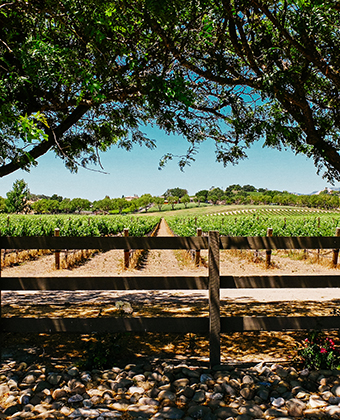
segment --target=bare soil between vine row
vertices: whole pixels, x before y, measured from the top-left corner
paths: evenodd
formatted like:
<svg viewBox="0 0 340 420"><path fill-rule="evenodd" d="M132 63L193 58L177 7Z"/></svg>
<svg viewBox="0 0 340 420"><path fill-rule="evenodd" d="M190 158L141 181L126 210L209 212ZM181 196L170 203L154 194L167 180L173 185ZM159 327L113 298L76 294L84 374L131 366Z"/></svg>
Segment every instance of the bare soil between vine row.
<svg viewBox="0 0 340 420"><path fill-rule="evenodd" d="M80 291L75 293L66 291L38 292L2 292L2 316L9 317L14 316L91 317L122 316L114 305L118 300L129 301L134 313L130 316L207 316L208 310L207 291L193 291ZM54 256L50 255L9 268L2 269L2 277L73 276L107 276L111 275L138 276L194 276L207 275L207 268L203 265L196 267L186 251L150 250L137 269L123 270L123 250L113 250L103 253L98 253L83 264L71 270L54 270ZM302 316L333 315L337 313L340 302L340 287L331 289L233 289L221 290L221 316L246 316L259 315L274 316ZM222 362L290 361L294 355L297 342L306 336L305 332L260 332L256 333L243 333L221 334ZM300 260L289 258L286 252L273 252L271 267L267 269L260 258L254 263L254 254L250 252L221 251L220 266L221 275L241 275L320 274L333 275L339 273L338 269L330 268L330 258L319 258L323 263L310 263L316 257ZM125 358L156 357L179 358L195 357L207 360L209 354L207 337L193 334L186 335L147 333L143 334L130 334L124 338L127 350L118 357ZM92 338L88 336L75 337L69 334L49 336L44 334L15 336L7 334L4 344L4 358L30 357L34 359L49 358L57 358L65 361L82 357L84 343ZM163 220L156 235L161 236L172 235ZM207 260L207 252L201 251L203 262Z"/></svg>

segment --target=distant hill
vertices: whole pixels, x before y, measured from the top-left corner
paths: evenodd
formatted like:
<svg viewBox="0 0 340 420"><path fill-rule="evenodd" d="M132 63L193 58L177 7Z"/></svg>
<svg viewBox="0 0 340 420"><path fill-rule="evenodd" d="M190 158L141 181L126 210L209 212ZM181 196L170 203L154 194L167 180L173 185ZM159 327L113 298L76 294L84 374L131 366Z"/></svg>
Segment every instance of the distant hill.
<svg viewBox="0 0 340 420"><path fill-rule="evenodd" d="M319 194L326 189L330 192L333 191L335 191L340 192L340 188L331 188L327 187L324 189L312 192L309 194L307 195L317 195Z"/></svg>

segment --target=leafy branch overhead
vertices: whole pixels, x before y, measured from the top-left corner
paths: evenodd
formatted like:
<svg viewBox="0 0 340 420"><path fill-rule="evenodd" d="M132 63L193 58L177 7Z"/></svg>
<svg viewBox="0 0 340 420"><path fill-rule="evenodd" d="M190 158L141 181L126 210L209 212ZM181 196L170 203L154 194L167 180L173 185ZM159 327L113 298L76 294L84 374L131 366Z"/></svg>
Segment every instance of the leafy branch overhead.
<svg viewBox="0 0 340 420"><path fill-rule="evenodd" d="M316 166L328 180L340 180L339 131L340 126L339 67L340 27L339 6L335 1L203 0L189 2L144 0L100 0L94 3L86 0L78 4L64 0L47 0L43 2L18 2L3 1L0 10L0 176L4 176L20 168L29 169L41 155L52 149L71 170L94 163L100 163L100 153L115 145L129 150L136 144L155 147L155 141L143 134L143 127L150 124L158 126L169 134L181 135L189 142L187 154L178 160L181 167L193 160L201 142L210 137L216 143L216 159L226 164L236 162L245 157L247 148L260 139L266 147L288 148L313 158ZM161 166L174 157L169 152L160 162Z"/></svg>

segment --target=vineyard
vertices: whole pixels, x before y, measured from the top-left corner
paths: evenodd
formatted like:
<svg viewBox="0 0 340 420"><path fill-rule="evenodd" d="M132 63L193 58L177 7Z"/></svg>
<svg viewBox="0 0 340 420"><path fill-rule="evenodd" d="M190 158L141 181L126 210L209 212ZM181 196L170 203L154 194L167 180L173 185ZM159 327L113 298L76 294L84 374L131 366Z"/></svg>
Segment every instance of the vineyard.
<svg viewBox="0 0 340 420"><path fill-rule="evenodd" d="M122 234L125 228L129 229L129 236L143 236L152 230L159 221L161 217L154 217L108 216L58 215L57 216L49 215L42 216L36 215L14 215L8 216L4 215L0 215L0 236L53 236L56 228L60 229L60 236L110 236Z"/></svg>
<svg viewBox="0 0 340 420"><path fill-rule="evenodd" d="M0 236L54 236L55 229L59 229L59 235L68 237L91 236L113 236L122 235L124 229L128 229L129 235L134 236L144 236L151 232L159 222L160 217L151 217L109 216L104 216L60 215L56 216L50 215L41 216L33 215L14 215L8 216L0 215ZM0 260L2 267L8 267L19 264L25 261L37 259L43 255L51 253L48 249L43 252L40 250L1 250ZM69 269L77 266L85 262L99 252L99 250L69 250L61 253L58 266ZM134 254L131 250L130 255Z"/></svg>
<svg viewBox="0 0 340 420"><path fill-rule="evenodd" d="M234 210L220 214L202 215L195 215L183 217L179 216L169 216L165 218L175 235L182 236L195 236L197 228L202 228L203 232L211 230L218 230L221 235L232 236L265 236L268 228L273 228L273 236L334 236L335 228L340 226L340 212L314 211L316 210L289 208L274 208L250 208ZM0 236L53 236L56 228L60 230L60 236L110 236L121 235L124 229L129 229L129 236L143 236L151 232L160 220L160 216L142 216L70 215L0 215Z"/></svg>
<svg viewBox="0 0 340 420"><path fill-rule="evenodd" d="M327 213L301 212L297 211L284 213L280 215L275 212L265 211L255 211L251 214L240 211L237 213L229 214L211 215L181 218L182 217L171 217L167 218L167 222L174 233L179 236L195 236L198 227L202 228L203 232L207 232L211 230L215 230L219 231L221 235L230 236L266 236L268 227L273 229L273 236L334 236L336 228L340 226L340 213Z"/></svg>

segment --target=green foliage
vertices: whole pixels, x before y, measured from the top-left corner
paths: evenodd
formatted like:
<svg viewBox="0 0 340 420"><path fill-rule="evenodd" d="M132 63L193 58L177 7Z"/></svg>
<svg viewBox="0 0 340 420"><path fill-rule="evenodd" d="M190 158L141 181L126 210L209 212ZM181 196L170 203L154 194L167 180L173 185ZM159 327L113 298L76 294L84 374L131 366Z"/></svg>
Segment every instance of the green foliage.
<svg viewBox="0 0 340 420"><path fill-rule="evenodd" d="M175 188L167 189L167 191L162 195L166 198L168 198L170 196L182 198L183 196L188 194L188 192L187 190L182 188L177 187Z"/></svg>
<svg viewBox="0 0 340 420"><path fill-rule="evenodd" d="M159 211L161 211L162 208L164 204L164 199L165 198L161 197L156 196L158 197L153 197L153 203L157 206Z"/></svg>
<svg viewBox="0 0 340 420"><path fill-rule="evenodd" d="M203 202L207 201L207 197L209 192L208 190L201 190L199 191L195 194L196 200L198 203L199 204L201 203L199 202Z"/></svg>
<svg viewBox="0 0 340 420"><path fill-rule="evenodd" d="M186 209L188 205L189 202L190 204L190 198L188 194L186 194L180 198L181 204L182 202L185 206Z"/></svg>
<svg viewBox="0 0 340 420"><path fill-rule="evenodd" d="M143 236L152 230L159 221L159 217L152 216L148 217L114 216L92 216L74 215L70 216L64 215L13 215L9 217L0 214L0 236L53 236L55 228L60 228L60 236L101 236L116 235L122 233L124 228L128 228L131 236Z"/></svg>
<svg viewBox="0 0 340 420"><path fill-rule="evenodd" d="M288 148L313 159L316 167L329 181L340 180L340 118L339 33L340 17L338 4L332 0L318 1L268 1L254 2L214 0L182 2L175 0L159 2L152 0L104 0L75 2L62 0L48 0L41 2L9 1L0 6L0 177L21 168L29 170L41 155L52 149L71 170L94 163L100 164L100 153L115 145L130 150L135 144L155 148L155 141L144 134L141 127L154 124L168 134L179 135L188 141L188 151L181 157L168 153L161 159L160 168L170 160L178 157L180 169L193 161L201 143L210 137L215 143L217 161L234 164L246 157L248 148L260 139L266 147L281 149ZM180 197L184 195L173 191L170 195Z"/></svg>
<svg viewBox="0 0 340 420"><path fill-rule="evenodd" d="M167 197L168 202L171 206L172 208L173 211L175 206L175 205L179 200L179 198L171 195Z"/></svg>
<svg viewBox="0 0 340 420"><path fill-rule="evenodd" d="M250 1L236 0L231 2L222 0L183 2L168 0L166 9L172 12L166 15L163 8L156 7L150 8L150 26L158 34L162 46L183 68L187 78L194 81L198 92L197 109L210 109L214 111L214 118L221 118L228 127L227 131L216 130L217 161L233 164L246 157L246 151L257 139L264 139L264 146L281 150L288 147L294 151L312 158L318 171L325 169L324 176L331 181L340 179L339 139L340 125L339 113L340 105L339 89L340 85L338 52L340 47L339 28L340 20L339 7L333 0L319 1ZM207 92L205 99L200 96L200 86Z"/></svg>
<svg viewBox="0 0 340 420"><path fill-rule="evenodd" d="M123 210L128 208L129 206L129 202L124 198L116 198L112 200L112 208L118 210L118 211L120 215L123 211Z"/></svg>
<svg viewBox="0 0 340 420"><path fill-rule="evenodd" d="M148 194L143 194L138 200L140 206L144 208L146 213L149 207L153 202L153 196L152 198L151 194L147 193Z"/></svg>
<svg viewBox="0 0 340 420"><path fill-rule="evenodd" d="M210 215L184 218L172 216L167 218L167 222L174 233L180 236L195 236L197 227L202 228L203 232L207 232L211 230L218 230L221 235L230 236L266 236L268 227L273 228L273 236L334 236L336 227L340 225L340 214L312 214L305 212L282 210L282 215L272 214L271 208L266 211L254 211L253 214L245 214L240 210L228 215Z"/></svg>
<svg viewBox="0 0 340 420"><path fill-rule="evenodd" d="M60 0L49 0L42 2L8 2L1 6L0 21L0 128L1 139L0 150L0 177L21 168L28 170L37 163L37 159L49 150L53 150L71 171L76 171L79 165L100 164L100 154L115 146L130 150L135 145L143 145L149 148L155 148L155 141L144 134L141 128L148 124L156 125L168 134L178 134L189 141L189 149L192 153L201 141L218 130L218 123L207 118L209 111L196 111L196 92L182 70L159 44L158 35L151 30L148 21L148 7L143 0L127 4L125 0L105 0L76 2Z"/></svg>
<svg viewBox="0 0 340 420"><path fill-rule="evenodd" d="M298 357L297 361L302 364L305 368L318 370L323 369L333 370L334 369L340 369L340 350L335 345L334 341L322 332L318 331L311 331L306 339L298 350Z"/></svg>
<svg viewBox="0 0 340 420"><path fill-rule="evenodd" d="M6 211L6 200L2 197L0 195L0 213L2 213Z"/></svg>
<svg viewBox="0 0 340 420"><path fill-rule="evenodd" d="M115 364L116 360L127 355L126 342L129 333L120 333L112 334L106 333L108 334L96 334L91 342L86 346L83 359L78 363L81 369L86 370L100 369L100 370L112 368Z"/></svg>
<svg viewBox="0 0 340 420"><path fill-rule="evenodd" d="M18 213L22 212L26 208L30 193L28 187L28 186L22 178L21 180L17 180L13 183L12 190L7 193L7 198L5 202L8 213Z"/></svg>
<svg viewBox="0 0 340 420"><path fill-rule="evenodd" d="M39 214L54 213L58 213L59 211L59 206L60 204L58 200L45 199L41 199L31 204L31 207L34 212Z"/></svg>

